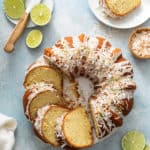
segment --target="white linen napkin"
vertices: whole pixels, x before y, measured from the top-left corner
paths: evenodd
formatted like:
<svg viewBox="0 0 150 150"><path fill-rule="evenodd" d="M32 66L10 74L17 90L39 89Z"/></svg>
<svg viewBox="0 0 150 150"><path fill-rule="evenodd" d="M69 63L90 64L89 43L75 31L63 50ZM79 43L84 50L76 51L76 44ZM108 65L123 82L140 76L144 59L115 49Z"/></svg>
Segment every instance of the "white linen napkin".
<svg viewBox="0 0 150 150"><path fill-rule="evenodd" d="M14 133L17 126L17 123L15 119L8 117L0 113L0 150L12 150L13 147L15 142L15 138Z"/></svg>

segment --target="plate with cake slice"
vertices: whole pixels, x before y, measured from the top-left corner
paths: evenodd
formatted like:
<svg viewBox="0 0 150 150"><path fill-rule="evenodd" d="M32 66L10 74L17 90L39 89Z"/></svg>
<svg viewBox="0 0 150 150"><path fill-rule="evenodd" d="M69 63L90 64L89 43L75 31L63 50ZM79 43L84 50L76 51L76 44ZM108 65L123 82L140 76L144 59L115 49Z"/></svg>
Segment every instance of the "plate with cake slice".
<svg viewBox="0 0 150 150"><path fill-rule="evenodd" d="M133 0L135 1L129 0L115 0L117 1L109 0L88 0L88 3L91 10L98 20L107 25L111 27L122 29L126 29L131 28L138 26L142 24L150 18L150 14L147 12L149 12L150 2L149 0Z"/></svg>

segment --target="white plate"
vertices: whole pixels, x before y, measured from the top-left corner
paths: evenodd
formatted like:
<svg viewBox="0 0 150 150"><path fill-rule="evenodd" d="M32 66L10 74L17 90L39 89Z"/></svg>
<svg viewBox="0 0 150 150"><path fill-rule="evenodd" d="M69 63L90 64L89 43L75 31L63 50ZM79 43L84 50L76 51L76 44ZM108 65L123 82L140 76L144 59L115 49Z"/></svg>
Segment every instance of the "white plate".
<svg viewBox="0 0 150 150"><path fill-rule="evenodd" d="M54 0L44 0L40 3L43 3L47 5L52 12L53 12L54 6ZM28 23L27 28L29 28L37 26L37 25L34 24L31 20L31 18ZM14 20L9 17L6 15L9 21L13 23L13 24L17 24L19 20ZM26 8L28 4L29 4L30 0L26 0Z"/></svg>
<svg viewBox="0 0 150 150"><path fill-rule="evenodd" d="M98 3L99 0L88 0L88 3L91 10L97 18L100 21L107 25L115 28L126 29L135 27L140 25L150 18L150 0L142 0L141 6L126 16L120 19L116 19L108 17L106 17L106 16L100 7Z"/></svg>

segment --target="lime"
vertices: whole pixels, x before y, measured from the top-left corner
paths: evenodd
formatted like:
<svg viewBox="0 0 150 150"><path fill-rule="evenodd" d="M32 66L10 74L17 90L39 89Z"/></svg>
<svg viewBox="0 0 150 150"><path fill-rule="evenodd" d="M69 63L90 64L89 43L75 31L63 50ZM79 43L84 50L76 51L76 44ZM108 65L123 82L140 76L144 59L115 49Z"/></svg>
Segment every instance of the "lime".
<svg viewBox="0 0 150 150"><path fill-rule="evenodd" d="M29 32L26 38L26 43L29 48L34 48L38 47L41 43L43 38L43 36L40 30L33 30Z"/></svg>
<svg viewBox="0 0 150 150"><path fill-rule="evenodd" d="M136 131L130 131L123 136L122 141L122 146L123 150L143 150L145 146L145 139L144 134L140 132L135 130Z"/></svg>
<svg viewBox="0 0 150 150"><path fill-rule="evenodd" d="M31 15L30 13L31 19L36 25L42 26L45 25L49 23L51 18L51 12L49 8L44 4L39 4L35 6L34 6L32 10L31 11Z"/></svg>
<svg viewBox="0 0 150 150"><path fill-rule="evenodd" d="M143 149L146 150L150 150L150 146L146 144L145 148Z"/></svg>
<svg viewBox="0 0 150 150"><path fill-rule="evenodd" d="M4 0L4 9L7 16L13 19L18 19L22 16L25 11L25 8L23 0Z"/></svg>

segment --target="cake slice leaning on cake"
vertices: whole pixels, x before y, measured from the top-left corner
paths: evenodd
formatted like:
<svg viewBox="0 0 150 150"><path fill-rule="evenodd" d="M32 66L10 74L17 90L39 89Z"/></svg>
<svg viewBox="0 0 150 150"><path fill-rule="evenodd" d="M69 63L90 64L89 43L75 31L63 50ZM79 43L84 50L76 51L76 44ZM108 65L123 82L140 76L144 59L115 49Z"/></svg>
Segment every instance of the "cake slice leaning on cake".
<svg viewBox="0 0 150 150"><path fill-rule="evenodd" d="M72 110L67 113L62 115L62 116L57 119L56 132L57 141L60 143L62 148L66 148L68 147L75 148L83 148L90 147L93 143L93 138L91 126L89 118L87 113L84 107L80 106L78 106L78 107Z"/></svg>
<svg viewBox="0 0 150 150"><path fill-rule="evenodd" d="M42 108L38 110L37 116L34 123L34 130L37 136L45 142L51 144L56 147L61 145L57 142L56 135L56 124L57 118L64 114L65 112L66 114L69 110L66 108L56 105L48 105L44 107L42 107Z"/></svg>
<svg viewBox="0 0 150 150"><path fill-rule="evenodd" d="M33 85L35 86L30 89L26 90L24 95L23 100L24 110L25 114L29 120L33 122L37 114L38 109L39 109L46 105L51 104L57 104L62 106L64 105L64 101L61 93L58 92L53 86L53 84L48 84L41 82Z"/></svg>
<svg viewBox="0 0 150 150"><path fill-rule="evenodd" d="M61 92L62 92L62 77L60 71L59 71L55 68L51 66L50 65L43 57L43 56L35 62L28 68L25 78L24 83L24 87L27 89L33 88L31 87L35 85L34 84L41 82L45 82L48 83L53 84L54 88Z"/></svg>

